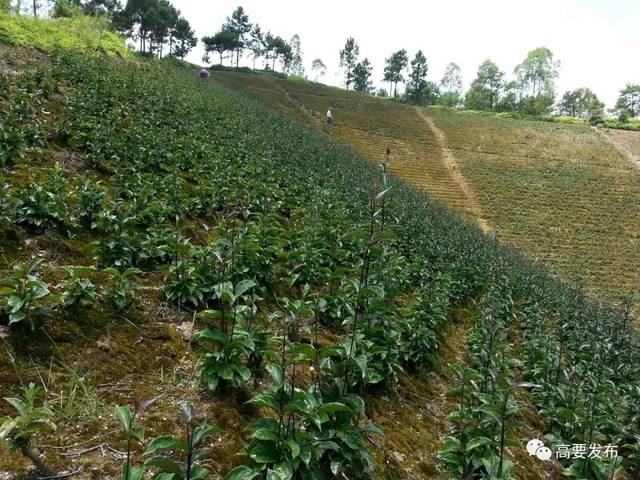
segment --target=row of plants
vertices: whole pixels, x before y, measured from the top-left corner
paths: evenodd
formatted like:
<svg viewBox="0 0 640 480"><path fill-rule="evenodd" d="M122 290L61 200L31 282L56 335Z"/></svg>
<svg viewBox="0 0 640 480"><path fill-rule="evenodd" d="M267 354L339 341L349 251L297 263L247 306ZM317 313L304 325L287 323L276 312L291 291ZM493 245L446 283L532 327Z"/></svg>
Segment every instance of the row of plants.
<svg viewBox="0 0 640 480"><path fill-rule="evenodd" d="M518 316L524 339L523 351L524 371L527 379L536 385L531 396L540 413L548 422L546 437L556 450L561 446L583 445L587 448L614 446L616 457L606 457L601 454L562 459L565 475L576 478L610 479L622 470L633 476L640 472L640 439L638 429L640 417L638 384L640 377L637 337L632 322L630 302L625 302L621 312L611 312L594 305L592 315L571 312L571 304L583 301L580 294L574 292L552 311L544 312L533 298L527 299Z"/></svg>
<svg viewBox="0 0 640 480"><path fill-rule="evenodd" d="M38 70L42 84L64 100L56 108L56 121L43 126L49 145L77 153L84 162L79 172L43 165L31 170L34 184L25 183L20 168L35 158L28 149L4 166L9 183L10 222L30 234L73 235L93 241L96 265L125 273L131 266L150 271L166 271L162 294L181 308L194 311L203 328L194 338L201 361L203 386L209 390L250 390L250 380L268 374L269 382L251 401L262 410L263 419L250 427L246 464L231 472L239 478L296 478L313 473L359 475L370 469L365 399L369 393L393 387L399 374L428 367L437 349L437 333L446 322L450 306L466 304L484 291L483 312L473 333L475 356L465 390L472 406L461 409L470 424L457 433L457 438L482 438L473 457L461 461L466 471L509 474L501 432L511 414L510 363L503 330L493 334L492 347L487 343L495 321L505 328L512 323L510 298L532 299L551 327L570 318L588 318L588 324L609 325L621 315L606 309L594 309L583 298L564 304L573 291L435 203L319 135L278 117L257 103L212 82L203 82L167 65L117 63L60 51ZM329 329L342 339L335 345L319 344L315 334L319 328ZM621 373L613 380L621 391L632 391L638 377ZM639 349L635 334L629 334L631 372L637 370ZM499 422L478 408L485 402L497 408ZM90 298L79 277L75 290L83 302ZM20 89L11 87L0 108L4 109ZM21 76L2 81L21 84L29 79ZM598 348L607 344L600 334L593 338ZM598 363L587 362L584 367L595 373ZM629 425L627 431L637 435L639 425ZM545 411L543 416L556 418L557 412Z"/></svg>
<svg viewBox="0 0 640 480"><path fill-rule="evenodd" d="M456 406L449 416L453 429L453 435L444 440L440 457L454 478L483 478L495 480L512 479L511 473L514 463L507 453L507 447L520 447L519 442L509 439L509 431L513 424L513 417L520 409L513 390L529 385L515 383L513 371L517 366L510 356L511 342L509 335L514 315L511 291L506 279L500 279L497 283L489 285L478 306L475 322L469 332L466 347L469 358L467 364L454 364L450 366L457 387L449 393L456 401Z"/></svg>
<svg viewBox="0 0 640 480"><path fill-rule="evenodd" d="M135 277L140 271L133 269L128 269L122 272L114 268L107 269L102 272L109 278L109 284L100 289L86 276L92 270L85 268L64 268L66 279L54 286L48 285L41 277L38 271L43 259L35 258L26 263L15 265L10 275L0 278L0 311L6 314L10 326L16 324L27 324L33 331L45 317L52 315L56 308L65 308L72 314L77 313L80 308L95 304L102 298L109 299L117 310L125 310L131 303L134 297Z"/></svg>

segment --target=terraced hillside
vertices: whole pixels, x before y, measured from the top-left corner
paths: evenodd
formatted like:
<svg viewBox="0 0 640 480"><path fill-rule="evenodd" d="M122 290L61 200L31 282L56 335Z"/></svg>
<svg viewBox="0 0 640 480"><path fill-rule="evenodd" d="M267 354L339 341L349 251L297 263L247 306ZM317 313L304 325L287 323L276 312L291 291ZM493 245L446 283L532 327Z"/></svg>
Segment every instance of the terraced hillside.
<svg viewBox="0 0 640 480"><path fill-rule="evenodd" d="M481 205L488 219L502 239L520 248L530 256L549 265L552 271L584 285L589 293L621 296L637 291L640 281L640 170L618 146L624 140L630 152L637 147L640 133L617 131L600 132L586 127L508 120L438 112L429 112L447 137L466 177L476 187Z"/></svg>
<svg viewBox="0 0 640 480"><path fill-rule="evenodd" d="M357 153L375 162L380 162L388 145L392 150L392 172L468 218L473 218L486 230L492 229L503 241L516 246L532 258L543 261L555 273L585 286L589 293L617 299L638 289L640 277L640 168L631 161L640 157L640 132L600 131L587 127L495 118L468 114L419 109L377 98L306 82L285 80L264 75L220 72L215 76L224 82L246 88L298 119L322 126L327 106L334 106L336 122L327 133L352 147Z"/></svg>
<svg viewBox="0 0 640 480"><path fill-rule="evenodd" d="M216 78L233 85L248 89L272 105L296 119L308 122L317 127L324 129L326 133L352 147L355 152L377 163L382 163L387 148L391 148L392 156L390 171L417 187L428 192L430 196L469 218L480 220L482 216L472 193L456 175L456 169L433 130L417 110L410 106L382 100L371 96L301 81L289 81L266 75L216 72ZM326 109L333 107L335 122L330 128L324 124Z"/></svg>

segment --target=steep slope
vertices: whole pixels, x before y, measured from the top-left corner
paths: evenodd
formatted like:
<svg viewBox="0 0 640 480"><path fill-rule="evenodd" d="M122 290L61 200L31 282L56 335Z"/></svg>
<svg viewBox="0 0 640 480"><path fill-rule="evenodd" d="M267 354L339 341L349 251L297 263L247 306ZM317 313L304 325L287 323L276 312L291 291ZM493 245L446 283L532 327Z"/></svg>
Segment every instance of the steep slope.
<svg viewBox="0 0 640 480"><path fill-rule="evenodd" d="M327 106L334 106L335 125L324 130L373 162L380 163L388 146L392 151L391 172L468 218L475 220L485 231L490 229L504 241L519 248L531 258L542 261L554 273L584 286L590 294L619 301L622 296L635 296L640 279L640 169L632 162L639 152L640 132L622 131L597 131L589 127L514 120L433 110L415 110L409 106L351 92L300 81L290 81L265 75L216 72L216 77L226 83L246 88L294 118L320 126ZM298 115L301 107L309 115Z"/></svg>
<svg viewBox="0 0 640 480"><path fill-rule="evenodd" d="M584 286L589 293L618 300L624 296L635 296L640 278L640 169L606 138L621 138L639 141L640 132L610 131L602 133L586 127L457 115L444 112L429 112L445 133L466 177L477 189L481 205L489 221L503 240L520 248L530 256L548 265L553 272Z"/></svg>
<svg viewBox="0 0 640 480"><path fill-rule="evenodd" d="M1 48L0 105L3 121L0 203L0 340L0 396L15 396L32 381L42 389L36 404L47 404L58 431L42 428L25 444L15 443L16 432L31 437L31 429L22 429L20 402L1 402L3 432L10 432L0 451L0 468L12 478L24 478L27 463L15 449L45 460L55 471L83 479L117 479L127 457L138 467L159 448L182 464L194 455L179 455L185 434L210 432L200 447L212 458L200 464L214 477L286 479L445 479L462 475L481 477L510 476L519 479L559 478L562 466L590 478L634 478L639 466L633 454L639 404L640 344L625 313L586 302L581 292L548 276L545 271L397 178L386 178L377 166L324 135L273 112L261 102L162 62L117 61L65 51L46 56L37 52ZM546 435L552 447L585 439L620 443L624 463L571 461L541 463L525 452L527 440ZM135 431L132 455L123 454L134 431L123 432L114 413L115 405L138 406L134 426L146 429L146 437ZM147 465L146 479L176 467L172 462L158 459ZM310 117L291 92L280 109ZM450 148L441 137L433 145L443 156ZM176 415L182 401L197 410ZM201 423L205 420L222 428L215 434ZM427 123L412 109L423 130Z"/></svg>
<svg viewBox="0 0 640 480"><path fill-rule="evenodd" d="M370 96L301 81L289 81L269 75L257 74L240 74L233 72L215 72L215 78L227 84L247 89L271 105L297 120L306 122L317 128L322 128L327 134L349 146L357 153L377 164L382 163L387 148L391 149L390 172L405 180L410 184L429 193L430 197L441 202L471 220L481 218L477 205L469 194L469 188L462 185L448 162L447 151L417 110L410 106L385 101ZM325 125L325 113L329 106L333 108L335 123L329 127Z"/></svg>

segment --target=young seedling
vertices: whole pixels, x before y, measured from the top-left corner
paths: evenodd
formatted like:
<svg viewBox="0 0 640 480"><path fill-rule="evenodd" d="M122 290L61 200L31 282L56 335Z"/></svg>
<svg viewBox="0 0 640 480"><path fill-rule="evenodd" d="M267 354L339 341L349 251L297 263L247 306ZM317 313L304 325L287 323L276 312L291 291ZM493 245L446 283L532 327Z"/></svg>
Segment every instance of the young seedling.
<svg viewBox="0 0 640 480"><path fill-rule="evenodd" d="M58 302L58 298L50 293L47 284L38 277L35 273L42 262L42 259L33 259L25 264L15 265L12 276L0 279L0 306L8 313L10 325L15 323L22 322L29 324L32 330L35 330L35 319L44 315L50 315L53 311L50 306Z"/></svg>
<svg viewBox="0 0 640 480"><path fill-rule="evenodd" d="M4 398L17 412L16 417L5 417L0 424L0 440L4 442L9 451L18 451L32 462L38 473L44 476L52 476L56 474L50 469L31 448L32 436L37 433L56 431L56 426L51 419L55 413L47 407L37 407L35 403L39 395L40 389L31 384L24 388L22 398Z"/></svg>
<svg viewBox="0 0 640 480"><path fill-rule="evenodd" d="M130 268L122 272L115 268L110 268L103 271L108 274L113 283L112 287L104 291L104 296L110 298L114 301L117 310L122 311L128 308L133 300L134 296L135 281L136 275L141 274L140 270L134 268Z"/></svg>
<svg viewBox="0 0 640 480"><path fill-rule="evenodd" d="M115 412L121 423L122 429L126 436L126 457L122 467L121 476L122 480L138 480L142 479L145 469L139 466L132 466L131 459L133 441L143 442L145 434L143 427L137 427L135 422L137 417L145 412L159 397L144 399L137 403L135 411L132 412L130 408L126 406L115 406Z"/></svg>
<svg viewBox="0 0 640 480"><path fill-rule="evenodd" d="M89 269L83 268L75 270L70 268L63 268L69 278L60 285L62 291L60 298L61 302L68 307L76 308L82 305L92 305L96 302L98 295L92 282L89 279L81 277L89 271Z"/></svg>
<svg viewBox="0 0 640 480"><path fill-rule="evenodd" d="M204 465L209 456L204 449L200 448L204 440L215 435L221 431L218 427L210 425L198 415L192 406L183 402L180 405L180 416L184 423L185 429L185 434L183 439L170 436L161 436L152 440L144 453L145 456L153 456L145 462L145 467L156 467L155 480L202 480L208 477L209 469Z"/></svg>

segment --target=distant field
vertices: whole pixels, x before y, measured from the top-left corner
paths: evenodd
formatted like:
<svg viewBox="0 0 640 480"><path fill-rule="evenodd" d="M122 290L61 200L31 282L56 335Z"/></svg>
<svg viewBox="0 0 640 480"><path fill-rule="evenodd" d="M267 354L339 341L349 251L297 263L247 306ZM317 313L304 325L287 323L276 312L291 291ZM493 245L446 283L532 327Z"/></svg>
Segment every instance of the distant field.
<svg viewBox="0 0 640 480"><path fill-rule="evenodd" d="M640 133L617 131L602 134L587 127L474 117L442 112L429 112L445 133L465 175L476 189L485 215L503 240L518 246L530 256L546 263L552 271L583 284L589 292L617 297L638 289L640 278L640 169L602 136L608 135L627 138L631 148L639 148Z"/></svg>
<svg viewBox="0 0 640 480"><path fill-rule="evenodd" d="M248 89L288 115L323 129L331 136L349 145L359 154L375 162L381 162L388 146L392 151L391 171L468 218L487 223L502 240L518 247L531 257L544 262L555 273L584 286L589 293L616 299L639 289L640 283L640 167L629 160L640 155L640 132L606 130L598 132L590 127L507 119L434 110L423 110L434 131L415 108L369 96L302 81L289 81L265 75L216 72L215 77L226 83ZM328 129L323 121L328 106L334 107L335 124ZM451 153L453 164L446 157Z"/></svg>

